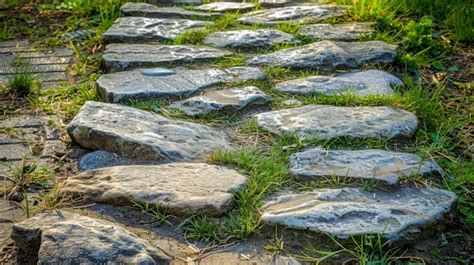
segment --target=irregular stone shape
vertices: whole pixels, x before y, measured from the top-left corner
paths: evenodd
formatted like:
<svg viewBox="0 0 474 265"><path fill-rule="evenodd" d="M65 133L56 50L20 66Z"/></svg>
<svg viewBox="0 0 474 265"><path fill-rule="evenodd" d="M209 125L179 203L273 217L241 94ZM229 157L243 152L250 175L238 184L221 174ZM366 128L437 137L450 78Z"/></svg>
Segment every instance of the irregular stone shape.
<svg viewBox="0 0 474 265"><path fill-rule="evenodd" d="M255 8L255 4L251 3L239 2L214 2L212 3L206 4L198 6L195 9L203 11L207 11L226 12L238 11L243 12L248 11L254 8Z"/></svg>
<svg viewBox="0 0 474 265"><path fill-rule="evenodd" d="M225 83L254 80L261 80L265 79L265 74L260 68L252 67L233 67L225 69L190 69L180 68L164 70L165 69L137 69L132 71L120 72L102 75L97 81L99 92L103 100L107 102L117 102L128 99L178 98L188 97L202 89Z"/></svg>
<svg viewBox="0 0 474 265"><path fill-rule="evenodd" d="M133 3L129 2L122 5L121 10L122 13L127 16L146 17L151 17L163 19L164 18L186 18L203 19L215 17L220 16L220 13L199 12L187 10L183 8L177 7L159 7L155 5L151 4L143 3Z"/></svg>
<svg viewBox="0 0 474 265"><path fill-rule="evenodd" d="M116 154L100 150L89 153L84 156L80 158L77 165L79 170L83 171L86 170L101 168L122 165L134 165L153 164L157 164L159 161L151 160L144 160L128 159L120 157Z"/></svg>
<svg viewBox="0 0 474 265"><path fill-rule="evenodd" d="M290 109L286 109L268 112L255 115L259 126L271 132L279 135L288 133L295 134L299 137L305 139L317 138L321 140L330 139L338 137L365 137L383 139L394 137L411 137L414 133L418 125L418 120L415 115L407 111L388 106L366 107L344 107L325 105L308 105L302 107Z"/></svg>
<svg viewBox="0 0 474 265"><path fill-rule="evenodd" d="M402 86L403 82L394 76L386 72L378 70L367 70L369 71L354 72L341 75L336 77L326 76L313 76L305 78L286 81L276 84L275 88L280 91L292 94L297 94L301 95L308 94L325 94L329 95L334 94L353 94L359 96L376 95L393 95L394 93L392 86Z"/></svg>
<svg viewBox="0 0 474 265"><path fill-rule="evenodd" d="M247 61L247 65L256 65L275 66L299 68L317 68L325 70L331 70L342 67L349 67L354 68L364 64L387 63L392 63L396 56L397 50L397 46L388 44L381 41L353 42L340 42L323 41L293 48L283 49L275 52L254 57Z"/></svg>
<svg viewBox="0 0 474 265"><path fill-rule="evenodd" d="M314 40L323 40L346 41L353 41L361 39L364 36L373 36L376 32L372 27L375 23L357 22L351 22L353 23L335 24L313 24L301 26L298 33L301 35L308 36Z"/></svg>
<svg viewBox="0 0 474 265"><path fill-rule="evenodd" d="M173 163L160 165L140 165L118 166L86 171L65 180L62 192L85 196L94 201L122 205L129 205L133 202L142 204L146 203L157 204L166 209L169 214L180 215L202 214L214 216L220 216L232 206L232 192L238 190L243 187L246 177L232 170L219 166L197 163Z"/></svg>
<svg viewBox="0 0 474 265"><path fill-rule="evenodd" d="M206 92L202 95L193 97L185 100L176 102L171 105L171 107L183 110L187 115L192 116L201 115L216 111L223 112L238 112L253 107L257 107L267 105L271 98L258 88L254 86L247 86L247 87L227 89L223 90L211 91Z"/></svg>
<svg viewBox="0 0 474 265"><path fill-rule="evenodd" d="M292 154L290 158L290 173L297 178L303 180L312 180L319 177L330 176L346 177L366 179L373 179L382 181L389 185L397 185L400 178L433 173L436 172L441 173L442 169L433 160L423 160L415 154L406 153L381 150L358 150L354 151L346 150L327 150L320 148L314 148L301 152Z"/></svg>
<svg viewBox="0 0 474 265"><path fill-rule="evenodd" d="M161 45L139 44L124 44L114 43L106 46L103 56L103 58L107 66L113 70L122 70L140 67L151 67L164 65L190 63L195 62L206 61L215 59L232 54L231 52L224 51L209 47L189 45Z"/></svg>
<svg viewBox="0 0 474 265"><path fill-rule="evenodd" d="M271 48L278 44L297 44L302 42L299 39L287 33L278 30L268 29L260 29L256 30L246 30L224 31L215 32L210 34L203 39L204 44L220 48L229 48L250 50Z"/></svg>
<svg viewBox="0 0 474 265"><path fill-rule="evenodd" d="M390 240L395 240L415 232L419 232L419 228L440 219L444 213L448 211L456 198L455 194L451 192L432 188L423 188L419 189L408 187L404 187L392 193L384 191L367 192L361 189L352 188L334 189L320 189L300 194L282 195L264 205L262 219L265 223L281 225L287 227L322 232L341 238L347 238L351 236L370 234L382 234Z"/></svg>
<svg viewBox="0 0 474 265"><path fill-rule="evenodd" d="M96 219L65 211L55 210L39 214L20 223L14 225L11 236L22 253L28 253L32 256L37 256L38 264L108 264L112 263L131 264L168 264L171 259L159 250L153 248L150 244L118 225L108 221Z"/></svg>
<svg viewBox="0 0 474 265"><path fill-rule="evenodd" d="M122 17L117 19L111 27L102 35L102 39L107 42L127 42L150 41L161 41L161 42L175 39L177 35L187 30L201 28L212 25L212 22L188 20L182 19L162 19L138 17Z"/></svg>
<svg viewBox="0 0 474 265"><path fill-rule="evenodd" d="M244 24L271 25L275 25L279 23L288 23L293 24L306 23L342 16L346 10L346 7L338 5L296 5L285 7L261 10L249 13L238 19L238 21Z"/></svg>
<svg viewBox="0 0 474 265"><path fill-rule="evenodd" d="M188 161L203 158L215 150L221 148L226 148L228 144L223 133L207 126L181 121L174 121L159 115L129 107L120 105L87 101L67 127L68 132L72 139L84 148L95 150L104 150L115 153L125 158L131 158L148 160L149 159L161 160L162 162L171 161Z"/></svg>

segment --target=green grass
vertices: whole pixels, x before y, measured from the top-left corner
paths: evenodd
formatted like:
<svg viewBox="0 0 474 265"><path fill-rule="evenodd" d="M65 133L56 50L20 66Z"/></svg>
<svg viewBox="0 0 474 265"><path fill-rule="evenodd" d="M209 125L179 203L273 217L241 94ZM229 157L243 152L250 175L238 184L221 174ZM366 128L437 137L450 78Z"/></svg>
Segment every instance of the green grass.
<svg viewBox="0 0 474 265"><path fill-rule="evenodd" d="M17 61L14 65L16 68L16 73L10 76L5 85L6 90L14 93L20 96L27 96L35 92L37 88L39 83L38 78L38 74L33 73L31 69L29 64L21 60L17 60Z"/></svg>

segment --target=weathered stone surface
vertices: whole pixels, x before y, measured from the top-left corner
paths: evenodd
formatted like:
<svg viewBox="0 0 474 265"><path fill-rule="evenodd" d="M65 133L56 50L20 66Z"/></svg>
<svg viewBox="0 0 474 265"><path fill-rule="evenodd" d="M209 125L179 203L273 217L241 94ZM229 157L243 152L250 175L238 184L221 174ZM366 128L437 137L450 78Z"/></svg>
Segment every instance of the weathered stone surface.
<svg viewBox="0 0 474 265"><path fill-rule="evenodd" d="M223 112L229 112L233 113L246 110L252 107L261 107L267 105L271 98L258 88L254 86L247 86L247 87L210 91L203 93L202 95L193 97L185 100L176 102L171 105L171 107L183 110L187 115L192 116L201 115L216 111Z"/></svg>
<svg viewBox="0 0 474 265"><path fill-rule="evenodd" d="M256 30L246 30L224 31L215 32L210 34L203 39L203 44L221 48L230 48L250 50L271 48L278 44L297 44L301 42L299 39L287 33L278 30L270 29L260 29Z"/></svg>
<svg viewBox="0 0 474 265"><path fill-rule="evenodd" d="M195 9L203 11L230 12L237 11L243 12L248 11L254 8L255 4L251 3L239 2L214 2L212 3L206 4L198 6Z"/></svg>
<svg viewBox="0 0 474 265"><path fill-rule="evenodd" d="M103 55L103 59L108 67L114 70L122 70L140 67L151 67L163 65L189 63L216 59L233 53L224 51L209 47L189 45L161 45L139 44L123 44L115 43L107 45Z"/></svg>
<svg viewBox="0 0 474 265"><path fill-rule="evenodd" d="M305 25L300 28L299 33L300 35L308 36L314 40L323 40L346 41L353 41L361 39L364 36L370 36L374 35L376 31L372 27L375 23L357 22L351 22L353 23L335 24L315 24Z"/></svg>
<svg viewBox="0 0 474 265"><path fill-rule="evenodd" d="M449 210L456 197L454 193L447 191L431 188L423 188L417 189L409 187L404 187L392 193L384 191L367 192L361 189L352 188L336 189L321 189L299 194L282 195L267 203L263 208L262 220L266 223L276 224L297 229L304 229L326 233L341 238L346 238L351 236L369 234L382 234L390 240L396 240L403 236L407 236L412 233L419 232L419 228L441 218L443 214Z"/></svg>
<svg viewBox="0 0 474 265"><path fill-rule="evenodd" d="M202 18L209 18L218 16L222 15L219 13L199 12L187 10L179 7L159 7L155 5L151 4L143 3L133 3L129 2L124 4L121 8L121 12L125 15L130 16L143 17L166 18L193 18L197 19Z"/></svg>
<svg viewBox="0 0 474 265"><path fill-rule="evenodd" d="M346 177L366 179L373 179L384 182L389 185L397 185L400 178L433 173L436 172L441 173L442 169L432 160L423 160L415 154L406 153L381 150L358 150L354 151L348 150L327 150L320 148L314 148L301 152L292 154L290 158L290 173L297 178L303 180L312 180L319 177L330 176Z"/></svg>
<svg viewBox="0 0 474 265"><path fill-rule="evenodd" d="M261 7L273 8L278 7L282 7L287 5L291 3L293 1L289 0L259 0L259 3Z"/></svg>
<svg viewBox="0 0 474 265"><path fill-rule="evenodd" d="M280 91L292 94L329 94L353 94L359 96L364 96L377 94L382 95L391 95L395 93L391 87L403 85L402 81L390 74L386 72L378 70L367 70L369 71L352 72L334 77L328 76L313 76L305 78L286 81L276 84L275 88Z"/></svg>
<svg viewBox="0 0 474 265"><path fill-rule="evenodd" d="M80 158L77 164L78 169L82 171L87 170L108 167L122 165L137 165L152 164L156 164L160 161L152 160L144 160L128 159L120 157L116 154L105 151L99 150L100 151L95 151L88 154Z"/></svg>
<svg viewBox="0 0 474 265"><path fill-rule="evenodd" d="M160 115L120 105L87 101L76 116L69 124L67 128L69 134L73 140L83 147L94 150L104 150L115 153L125 158L150 159L165 161L187 161L204 158L214 150L220 148L228 147L224 134L207 126L187 122L170 120Z"/></svg>
<svg viewBox="0 0 474 265"><path fill-rule="evenodd" d="M197 163L172 163L160 165L140 165L118 166L86 171L65 180L62 191L85 196L97 202L104 202L121 205L130 205L132 202L158 204L167 210L169 214L182 215L204 214L214 216L220 216L232 206L232 192L243 187L246 177L232 170L219 166Z"/></svg>
<svg viewBox="0 0 474 265"><path fill-rule="evenodd" d="M254 57L248 60L246 64L253 65L258 65L275 66L299 68L317 68L325 70L330 70L342 67L349 67L353 68L364 64L387 63L392 63L396 56L397 50L397 46L388 44L381 41L353 42L340 42L323 41L293 48L283 49L275 52Z"/></svg>
<svg viewBox="0 0 474 265"><path fill-rule="evenodd" d="M253 80L260 80L265 79L265 74L260 68L252 67L234 67L225 69L187 69L183 68L169 69L156 68L152 69L137 69L132 71L120 72L110 74L102 75L97 81L99 92L103 100L109 102L118 102L121 100L130 99L175 98L188 97L202 89L225 83Z"/></svg>
<svg viewBox="0 0 474 265"><path fill-rule="evenodd" d="M5 240L9 238L12 227L14 223L22 221L26 217L23 209L16 203L11 202L7 200L1 199L0 200L0 242L5 244ZM2 174L0 168L0 182L3 186L3 179Z"/></svg>
<svg viewBox="0 0 474 265"><path fill-rule="evenodd" d="M38 264L107 264L111 263L144 264L169 264L170 258L159 250L153 248L150 244L116 224L108 221L96 219L64 211L50 211L39 214L20 223L14 225L11 237L16 243L21 252L30 254L32 257L37 256Z"/></svg>
<svg viewBox="0 0 474 265"><path fill-rule="evenodd" d="M336 17L343 15L346 9L344 6L336 5L295 5L285 7L261 10L249 13L238 19L241 23L246 24L271 25L275 25L279 23L292 23L290 24L306 23Z"/></svg>
<svg viewBox="0 0 474 265"><path fill-rule="evenodd" d="M111 27L102 35L102 39L107 42L128 42L151 41L156 41L161 42L174 39L178 35L187 30L201 28L212 25L213 22L189 20L183 19L163 19L139 17L122 17L117 19Z"/></svg>
<svg viewBox="0 0 474 265"><path fill-rule="evenodd" d="M414 133L418 125L418 120L415 115L407 111L388 106L368 107L342 107L327 105L308 105L302 107L290 109L286 109L257 114L256 116L258 125L263 128L273 133L277 134L294 133L301 138L307 138L329 139L339 137L366 137L382 139L394 137L411 137Z"/></svg>

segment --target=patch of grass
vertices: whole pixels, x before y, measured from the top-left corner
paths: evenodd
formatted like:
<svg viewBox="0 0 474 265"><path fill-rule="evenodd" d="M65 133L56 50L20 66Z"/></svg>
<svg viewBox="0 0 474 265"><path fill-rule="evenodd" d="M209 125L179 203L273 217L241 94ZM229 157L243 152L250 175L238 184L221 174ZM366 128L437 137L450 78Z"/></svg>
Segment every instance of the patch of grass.
<svg viewBox="0 0 474 265"><path fill-rule="evenodd" d="M296 36L299 34L299 31L301 27L301 23L292 23L288 22L286 23L279 23L276 25L276 29L290 34Z"/></svg>
<svg viewBox="0 0 474 265"><path fill-rule="evenodd" d="M23 63L16 66L16 73L12 75L7 81L5 86L7 90L16 94L20 96L27 96L35 92L38 86L39 82L36 74L32 73L30 68L27 63Z"/></svg>
<svg viewBox="0 0 474 265"><path fill-rule="evenodd" d="M37 166L36 163L28 161L26 158L23 158L20 163L20 164L11 168L11 177L6 177L11 183L7 185L3 193L6 198L9 198L19 192L21 192L33 185L36 185L45 188L49 187L51 177L54 175L54 171L46 167L41 166Z"/></svg>
<svg viewBox="0 0 474 265"><path fill-rule="evenodd" d="M193 30L188 30L176 36L176 37L172 43L172 44L176 45L189 44L197 45L202 43L202 39L211 32L207 29L195 29Z"/></svg>
<svg viewBox="0 0 474 265"><path fill-rule="evenodd" d="M148 221L142 223L147 224L156 223L160 225L165 223L170 224L169 219L174 216L168 214L169 208L159 203L143 203L133 202L132 210L133 209L137 210L151 217L152 219Z"/></svg>
<svg viewBox="0 0 474 265"><path fill-rule="evenodd" d="M238 25L238 21L237 20L240 16L241 15L237 12L235 13L231 12L227 12L215 20L214 21L214 25L212 26L211 27L213 31L222 31Z"/></svg>

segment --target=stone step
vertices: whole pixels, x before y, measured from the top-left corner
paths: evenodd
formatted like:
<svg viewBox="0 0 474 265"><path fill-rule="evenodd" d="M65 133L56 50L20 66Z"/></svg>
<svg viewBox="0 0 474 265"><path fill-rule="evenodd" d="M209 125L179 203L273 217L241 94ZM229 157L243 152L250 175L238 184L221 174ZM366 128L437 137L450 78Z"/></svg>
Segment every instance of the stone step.
<svg viewBox="0 0 474 265"><path fill-rule="evenodd" d="M181 68L169 69L159 68L139 69L102 75L97 81L99 92L103 100L107 102L118 102L122 100L133 99L139 99L170 98L174 99L188 97L194 94L200 90L221 84L254 80L261 80L265 79L265 74L262 69L255 67L233 67L225 69L218 69L214 68L206 69L191 69Z"/></svg>
<svg viewBox="0 0 474 265"><path fill-rule="evenodd" d="M311 192L299 193L293 193L281 195L266 203L263 207L262 221L267 224L281 225L285 227L326 233L332 236L344 239L353 236L372 234L381 234L388 239L393 241L402 238L409 239L427 225L432 225L441 219L444 214L449 211L456 198L455 194L449 191L432 188L420 188L404 187L394 192L378 191L370 192L355 188L331 189L317 189Z"/></svg>
<svg viewBox="0 0 474 265"><path fill-rule="evenodd" d="M394 62L397 52L397 46L388 44L384 42L380 41L352 42L340 42L322 41L294 48L283 49L269 54L260 55L252 58L247 61L247 65L277 66L281 67L304 68L314 68L324 70L332 70L336 68L354 68L366 64L372 64L381 63L386 64Z"/></svg>
<svg viewBox="0 0 474 265"><path fill-rule="evenodd" d="M126 206L132 205L133 203L157 205L168 214L186 216L197 214L201 215L220 216L230 209L232 202L232 193L243 187L246 177L232 170L219 166L197 163L173 163L160 165L140 165L118 166L86 171L65 180L61 190L67 194L85 196L94 201Z"/></svg>
<svg viewBox="0 0 474 265"><path fill-rule="evenodd" d="M246 12L251 10L255 8L255 4L250 2L249 3L243 2L214 2L212 3L206 4L195 7L195 10L210 12L214 11L215 12L235 12L237 11L242 12Z"/></svg>
<svg viewBox="0 0 474 265"><path fill-rule="evenodd" d="M146 17L151 17L163 19L164 18L181 18L204 19L208 19L220 16L220 13L212 12L199 12L187 10L183 8L179 7L159 7L155 5L151 4L143 3L133 3L129 2L122 5L121 10L122 13L127 16Z"/></svg>
<svg viewBox="0 0 474 265"><path fill-rule="evenodd" d="M273 29L259 29L255 30L245 30L223 31L214 32L208 35L203 39L203 43L210 46L221 48L228 48L239 49L248 51L260 49L268 49L280 44L298 44L302 42L299 39L287 33Z"/></svg>
<svg viewBox="0 0 474 265"><path fill-rule="evenodd" d="M322 40L345 41L352 41L359 40L363 37L367 37L374 36L376 32L373 27L376 23L360 22L350 22L352 23L334 24L313 24L301 26L298 33L301 35L310 37L312 39L318 41Z"/></svg>
<svg viewBox="0 0 474 265"><path fill-rule="evenodd" d="M68 132L72 139L82 147L93 150L103 150L115 153L125 158L148 160L154 159L164 162L189 161L204 158L216 149L229 147L224 133L207 126L188 122L171 120L162 116L130 107L119 105L87 101L67 127Z"/></svg>
<svg viewBox="0 0 474 265"><path fill-rule="evenodd" d="M315 139L326 140L339 137L369 138L384 139L395 137L411 137L416 130L419 122L415 115L407 111L388 106L366 107L345 107L326 105L308 105L302 107L272 111L255 115L258 126L278 135L287 134L294 134L303 139Z"/></svg>

